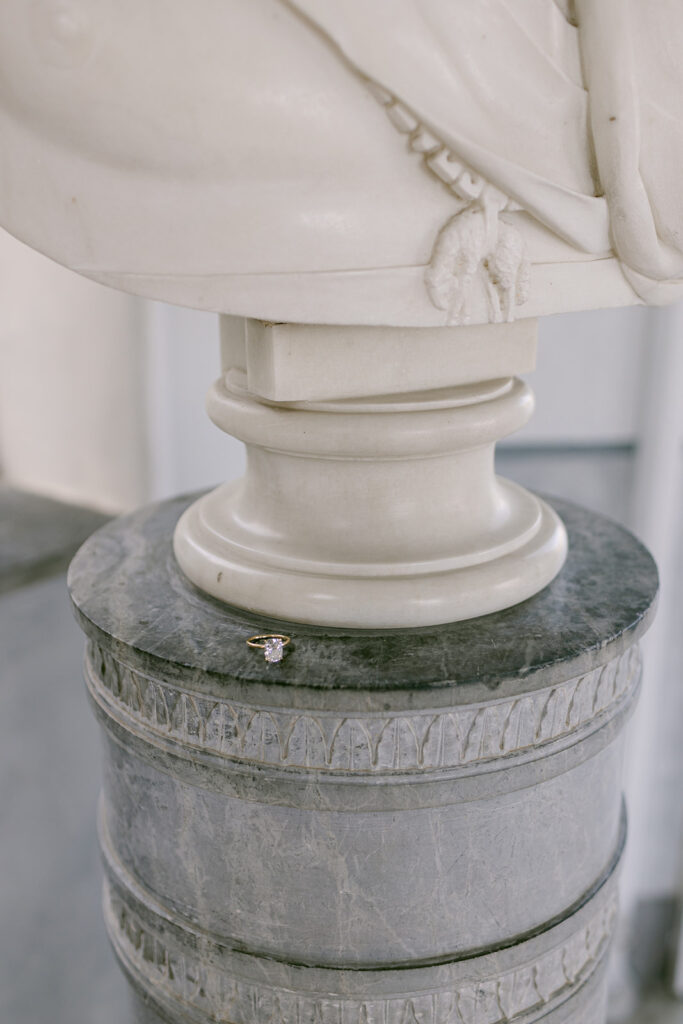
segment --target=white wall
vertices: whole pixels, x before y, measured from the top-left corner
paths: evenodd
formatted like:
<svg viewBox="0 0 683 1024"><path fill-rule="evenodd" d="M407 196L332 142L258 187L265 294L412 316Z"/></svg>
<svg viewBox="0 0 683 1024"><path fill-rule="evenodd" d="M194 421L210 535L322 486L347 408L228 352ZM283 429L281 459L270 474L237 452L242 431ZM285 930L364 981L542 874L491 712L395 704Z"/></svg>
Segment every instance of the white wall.
<svg viewBox="0 0 683 1024"><path fill-rule="evenodd" d="M159 499L216 485L224 480L241 475L244 468L244 450L241 443L221 431L212 424L205 412L205 397L210 385L220 374L220 358L217 315L174 307L158 303L148 303L148 400L150 459L150 480L153 497Z"/></svg>
<svg viewBox="0 0 683 1024"><path fill-rule="evenodd" d="M680 738L683 731L683 578L683 400L683 303L673 307L650 310L648 336L639 382L638 445L630 526L649 547L659 565L661 584L659 614L644 643L645 668L643 690L627 750L626 774L632 826L622 883L626 908L639 897L655 898L674 891L681 882L681 849L683 756Z"/></svg>
<svg viewBox="0 0 683 1024"><path fill-rule="evenodd" d="M145 419L146 387L142 302L80 278L0 231L0 465L4 478L15 486L108 511L119 511L144 501L148 493L148 440Z"/></svg>
<svg viewBox="0 0 683 1024"><path fill-rule="evenodd" d="M537 370L527 378L536 395L536 410L528 425L508 442L515 444L622 444L635 442L639 428L639 386L643 348L647 338L650 312L645 306L552 316L540 320Z"/></svg>

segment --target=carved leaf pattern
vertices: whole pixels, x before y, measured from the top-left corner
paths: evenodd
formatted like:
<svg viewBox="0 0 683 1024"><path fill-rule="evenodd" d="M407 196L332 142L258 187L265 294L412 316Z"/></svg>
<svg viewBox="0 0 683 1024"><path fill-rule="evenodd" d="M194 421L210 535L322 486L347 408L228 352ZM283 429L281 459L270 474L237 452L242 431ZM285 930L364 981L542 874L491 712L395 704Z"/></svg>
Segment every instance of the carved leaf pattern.
<svg viewBox="0 0 683 1024"><path fill-rule="evenodd" d="M207 1013L212 1019L240 1024L420 1024L508 1024L534 1011L549 1012L552 1006L564 1000L589 977L606 952L616 918L616 897L606 902L586 925L561 945L542 954L536 961L493 977L452 988L379 999L352 1000L335 996L310 995L237 978L213 955L203 963L196 952L173 947L166 931L156 934L149 925L144 925L118 892L108 889L105 904L106 921L117 953L150 991L159 990ZM197 945L193 939L189 944L191 949Z"/></svg>
<svg viewBox="0 0 683 1024"><path fill-rule="evenodd" d="M604 666L553 687L512 699L414 712L347 714L336 712L278 709L243 705L236 702L204 697L134 671L91 643L86 661L86 676L97 698L133 719L136 725L154 733L237 761L344 773L384 773L451 768L517 754L591 727L598 716L616 712L635 690L641 666L636 644Z"/></svg>

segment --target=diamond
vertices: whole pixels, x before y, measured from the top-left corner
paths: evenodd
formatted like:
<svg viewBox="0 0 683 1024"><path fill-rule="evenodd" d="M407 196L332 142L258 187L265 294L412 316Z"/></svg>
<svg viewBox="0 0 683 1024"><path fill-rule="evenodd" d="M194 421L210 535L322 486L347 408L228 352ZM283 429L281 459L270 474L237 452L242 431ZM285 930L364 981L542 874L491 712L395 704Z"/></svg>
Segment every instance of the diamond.
<svg viewBox="0 0 683 1024"><path fill-rule="evenodd" d="M271 637L266 639L263 647L264 651L265 660L270 663L276 663L282 661L284 654L284 643L282 639L277 637Z"/></svg>

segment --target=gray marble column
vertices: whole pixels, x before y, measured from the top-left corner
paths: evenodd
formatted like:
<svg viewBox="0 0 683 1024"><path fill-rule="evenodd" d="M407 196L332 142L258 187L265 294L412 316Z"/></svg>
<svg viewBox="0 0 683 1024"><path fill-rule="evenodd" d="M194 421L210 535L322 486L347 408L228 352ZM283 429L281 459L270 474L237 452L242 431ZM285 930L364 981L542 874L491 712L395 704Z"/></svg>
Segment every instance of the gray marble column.
<svg viewBox="0 0 683 1024"><path fill-rule="evenodd" d="M568 528L571 554L558 578L534 598L500 613L445 626L391 631L348 631L264 620L221 604L192 588L175 564L171 549L172 528L189 501L178 498L106 525L85 544L71 566L69 588L87 641L86 683L103 732L106 761L99 829L106 871L104 910L112 944L133 989L137 1021L245 1024L497 1024L536 1021L603 1024L605 963L617 913L616 875L626 833L620 781L622 727L635 701L641 676L637 642L649 624L658 581L648 552L617 524L568 504L553 502ZM291 635L284 660L274 665L245 643L249 635L272 631Z"/></svg>

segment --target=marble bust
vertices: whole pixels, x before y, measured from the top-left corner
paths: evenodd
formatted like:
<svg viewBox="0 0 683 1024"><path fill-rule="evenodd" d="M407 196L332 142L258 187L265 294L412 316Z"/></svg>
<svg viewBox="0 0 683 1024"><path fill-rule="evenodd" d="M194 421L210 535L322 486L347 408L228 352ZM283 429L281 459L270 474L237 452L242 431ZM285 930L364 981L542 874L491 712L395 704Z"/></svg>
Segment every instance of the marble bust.
<svg viewBox="0 0 683 1024"><path fill-rule="evenodd" d="M494 475L494 443L526 422L534 404L527 385L513 378L534 366L536 317L547 313L674 298L683 287L683 190L676 179L683 159L683 7L671 0L292 0L6 0L0 7L0 223L24 241L82 274L125 291L222 314L222 374L209 395L209 412L216 425L244 441L248 458L245 478L202 497L185 512L175 531L175 557L197 587L228 603L283 619L352 627L428 625L486 614L533 596L555 577L566 557L566 532L556 513L538 498Z"/></svg>
<svg viewBox="0 0 683 1024"><path fill-rule="evenodd" d="M120 288L182 304L274 321L429 326L502 320L592 306L668 300L679 293L683 274L683 191L677 181L683 155L683 11L676 0L493 0L474 4L466 0L196 0L5 0L0 9L0 137L0 222L18 237L82 274Z"/></svg>

